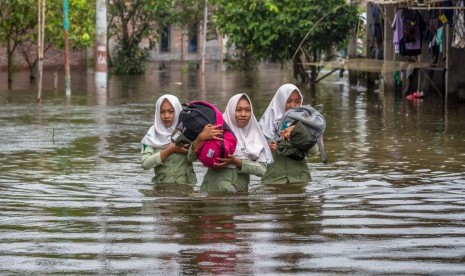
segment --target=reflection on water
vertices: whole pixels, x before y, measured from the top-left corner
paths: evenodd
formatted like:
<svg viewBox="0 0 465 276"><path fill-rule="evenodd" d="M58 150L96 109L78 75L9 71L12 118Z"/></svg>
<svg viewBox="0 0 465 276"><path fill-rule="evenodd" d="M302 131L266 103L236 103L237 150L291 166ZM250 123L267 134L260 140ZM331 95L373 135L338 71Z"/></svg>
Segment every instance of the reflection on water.
<svg viewBox="0 0 465 276"><path fill-rule="evenodd" d="M215 65L209 65L204 80L198 71L185 71L182 64L172 64L165 70L150 69L145 76L109 77L106 92L94 81L92 72L75 72L72 78L72 97L64 97L64 85L53 92L53 81L45 81L43 103L34 104L36 92L33 84L20 81L21 73L17 73L11 91L0 80L0 212L0 274L129 274L140 275L219 274L223 275L252 274L403 274L464 274L465 231L463 227L465 212L465 193L464 107L450 108L445 114L436 99L428 97L415 103L399 100L375 88L348 85L346 78L334 77L319 85L316 94L304 90L305 103L323 104L327 125L324 144L331 164L323 165L318 155L309 159L313 182L304 185L282 186L264 186L253 176L248 195L205 195L199 193L199 187L155 185L151 181L154 172L142 170L139 163L139 141L152 123L155 99L165 93L177 94L183 101L206 99L224 108L230 96L242 90L251 96L257 118L262 114L278 86L291 80L291 74L275 65L267 65L250 74L222 71ZM197 163L193 165L201 183L206 170ZM53 79L53 71L45 79Z"/></svg>

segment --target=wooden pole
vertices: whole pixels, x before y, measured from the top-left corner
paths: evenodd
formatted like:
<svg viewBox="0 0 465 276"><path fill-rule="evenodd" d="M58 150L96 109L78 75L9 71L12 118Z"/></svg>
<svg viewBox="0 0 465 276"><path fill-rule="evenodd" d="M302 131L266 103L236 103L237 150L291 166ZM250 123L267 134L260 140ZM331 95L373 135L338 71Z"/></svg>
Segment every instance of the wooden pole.
<svg viewBox="0 0 465 276"><path fill-rule="evenodd" d="M38 83L38 93L36 101L39 102L41 101L42 88L43 78L43 69L44 47L44 33L45 27L44 29L45 21L45 8L46 0L38 0L38 78L39 76Z"/></svg>
<svg viewBox="0 0 465 276"><path fill-rule="evenodd" d="M69 51L69 41L68 37L69 23L68 13L69 9L68 0L63 0L64 25L64 30L65 50L65 76L66 94L67 96L71 95L71 87L70 72Z"/></svg>
<svg viewBox="0 0 465 276"><path fill-rule="evenodd" d="M54 88L55 92L57 90L58 80L58 74L55 70L54 75Z"/></svg>
<svg viewBox="0 0 465 276"><path fill-rule="evenodd" d="M447 24L446 23L443 31L443 35L445 32L445 45L444 49L445 53L445 82L444 80L445 85L444 106L445 108L444 111L446 115L448 112L447 105L448 107L448 101L449 85L450 87L449 80L450 80L449 75L449 50L450 52L449 43L450 38L449 35L449 25Z"/></svg>
<svg viewBox="0 0 465 276"><path fill-rule="evenodd" d="M388 63L395 60L395 57L393 45L393 31L390 23L393 19L395 14L394 11L394 7L390 6L386 6L386 11L384 14L383 50L384 55L383 74L383 78L385 87L385 91L394 91L395 86L394 79L394 72L390 68L386 68Z"/></svg>
<svg viewBox="0 0 465 276"><path fill-rule="evenodd" d="M224 41L223 43L223 38L221 34L217 28L216 33L217 31L217 36L219 39L219 44L220 60L220 69L222 72L223 68L223 59L224 59L223 55L223 51L224 45L223 46Z"/></svg>
<svg viewBox="0 0 465 276"><path fill-rule="evenodd" d="M207 27L208 9L208 0L205 0L204 18L203 31L203 35L202 59L201 70L202 74L205 74L205 67L206 49L206 45Z"/></svg>

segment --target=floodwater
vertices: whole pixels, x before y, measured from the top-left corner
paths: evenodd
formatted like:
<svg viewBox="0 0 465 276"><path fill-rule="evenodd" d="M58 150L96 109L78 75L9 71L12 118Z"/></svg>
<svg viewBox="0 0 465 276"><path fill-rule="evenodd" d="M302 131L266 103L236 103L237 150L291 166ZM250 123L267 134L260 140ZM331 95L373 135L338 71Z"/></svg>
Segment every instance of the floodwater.
<svg viewBox="0 0 465 276"><path fill-rule="evenodd" d="M213 101L222 109L234 93L249 93L258 119L281 83L292 82L292 73L270 64L264 65L258 71L246 74L220 70L218 65L208 64L205 78L192 66L169 63L163 71L152 65L146 75L125 77L110 76L106 87L95 82L92 71L77 71L72 74L72 96L66 97L61 74L55 90L52 72L46 72L42 103L35 103L36 85L29 82L27 73L16 73L11 89L7 89L5 73L0 75L0 275L253 275L298 274L339 275L465 275L465 105L444 108L433 95L412 102L392 96L393 92L374 87L367 89L362 82L349 86L347 75L340 79L337 73L320 83L315 94L304 90L304 101L313 105L323 104L326 121L325 144L330 164L323 165L319 156L308 158L313 181L304 185L264 186L253 176L248 195L207 196L199 193L199 184L192 189L157 185L152 182L153 171L144 171L140 165L140 140L152 123L156 98L165 93L175 94L183 101L198 99ZM196 163L195 168L200 182L206 170Z"/></svg>

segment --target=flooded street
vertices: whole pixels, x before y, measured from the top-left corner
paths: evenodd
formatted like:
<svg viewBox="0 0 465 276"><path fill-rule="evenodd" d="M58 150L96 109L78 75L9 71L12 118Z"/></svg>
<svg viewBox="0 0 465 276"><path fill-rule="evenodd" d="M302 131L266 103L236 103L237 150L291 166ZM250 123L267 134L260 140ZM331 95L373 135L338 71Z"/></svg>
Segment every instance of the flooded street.
<svg viewBox="0 0 465 276"><path fill-rule="evenodd" d="M325 146L330 164L322 164L320 155L308 158L312 181L305 185L266 186L253 176L248 195L209 196L199 193L200 183L206 171L199 163L194 163L199 182L195 187L154 185L152 181L153 170L144 171L140 164L140 141L153 122L156 98L166 93L176 94L182 102L198 99L211 101L223 110L230 96L245 91L252 100L256 117L260 118L278 87L284 83L293 82L292 72L282 71L280 65L264 65L256 72L246 73L222 71L214 64L208 64L205 80L196 69L170 63L164 71L152 66L144 76L109 76L107 88L95 83L92 72L74 72L71 78L73 84L71 97L65 97L62 78L54 92L53 72L46 72L42 103L37 104L35 83L29 83L27 72L16 73L12 87L8 90L5 71L0 73L0 275L252 275L296 274L339 275L465 275L465 105L450 107L444 113L442 104L433 96L413 101L395 99L391 92L349 84L347 76L339 78L337 72L318 86L315 94L303 90L305 104L323 104L326 121Z"/></svg>

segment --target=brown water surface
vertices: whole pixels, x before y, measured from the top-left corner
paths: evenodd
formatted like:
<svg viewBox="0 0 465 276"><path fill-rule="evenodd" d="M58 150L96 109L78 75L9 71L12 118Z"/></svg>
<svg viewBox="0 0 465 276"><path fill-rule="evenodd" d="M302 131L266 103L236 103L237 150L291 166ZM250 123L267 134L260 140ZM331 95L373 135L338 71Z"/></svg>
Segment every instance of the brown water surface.
<svg viewBox="0 0 465 276"><path fill-rule="evenodd" d="M465 275L465 106L449 107L446 113L434 94L413 102L391 96L394 92L348 84L347 75L340 79L336 74L318 85L315 95L303 89L305 103L324 105L324 115L327 121L325 144L330 164L323 165L319 156L308 158L313 181L304 185L264 186L253 176L249 195L207 196L198 192L199 188L171 187L152 184L153 171L144 171L139 164L140 140L153 122L155 100L162 94L173 93L183 101L198 99L211 101L222 109L234 93L247 92L253 101L256 117L260 117L279 85L292 81L291 72L281 70L279 65L263 65L258 71L246 74L219 70L217 65L209 64L205 78L193 67L168 63L167 70L159 71L155 65L143 76L109 77L106 89L94 81L93 72L77 71L72 76L72 96L65 96L61 76L57 92L53 88L53 71L46 74L42 103L35 104L36 87L28 81L27 73L17 72L11 89L7 89L5 73L0 75L0 275L50 274L67 275L157 275L211 274L232 275L268 274L427 275ZM196 163L195 168L200 182L206 170Z"/></svg>

